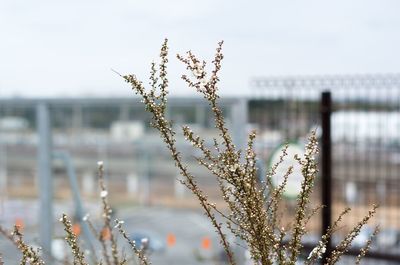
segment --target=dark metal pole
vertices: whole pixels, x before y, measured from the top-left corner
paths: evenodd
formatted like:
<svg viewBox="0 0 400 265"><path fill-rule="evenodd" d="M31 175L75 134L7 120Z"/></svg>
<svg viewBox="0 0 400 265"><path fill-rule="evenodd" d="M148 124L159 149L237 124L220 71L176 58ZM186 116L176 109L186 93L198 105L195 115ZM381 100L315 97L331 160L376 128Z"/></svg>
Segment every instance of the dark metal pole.
<svg viewBox="0 0 400 265"><path fill-rule="evenodd" d="M332 106L331 91L324 91L321 95L321 103L320 107L321 117L322 137L321 142L321 163L322 171L321 169L322 181L322 203L325 207L322 209L322 226L321 235L325 234L328 229L331 225L332 209L332 160L331 137L331 120ZM322 264L325 264L326 260L330 255L332 250L331 241L329 237L327 244L326 250L322 258Z"/></svg>

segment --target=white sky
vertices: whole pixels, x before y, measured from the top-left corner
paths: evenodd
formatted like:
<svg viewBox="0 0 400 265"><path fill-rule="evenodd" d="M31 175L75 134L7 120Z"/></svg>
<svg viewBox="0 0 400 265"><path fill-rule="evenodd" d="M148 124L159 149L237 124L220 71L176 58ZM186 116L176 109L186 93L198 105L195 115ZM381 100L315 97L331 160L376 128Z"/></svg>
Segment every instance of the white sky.
<svg viewBox="0 0 400 265"><path fill-rule="evenodd" d="M170 77L172 94L193 94L179 78L184 68L175 58L176 52L185 53L189 48L208 61L213 57L216 44L219 40L225 40L225 59L222 72L221 93L226 94L245 94L249 92L249 79L254 76L314 74L377 73L400 72L400 0L338 0L332 1L310 0L249 1L221 0L161 0L157 1L121 0L70 0L66 1L48 0L0 0L0 97L19 96L29 97L58 96L127 96L131 94L128 86L116 75L109 70L113 68L123 73L135 73L147 83L149 63L158 56L159 48L165 36L170 39Z"/></svg>

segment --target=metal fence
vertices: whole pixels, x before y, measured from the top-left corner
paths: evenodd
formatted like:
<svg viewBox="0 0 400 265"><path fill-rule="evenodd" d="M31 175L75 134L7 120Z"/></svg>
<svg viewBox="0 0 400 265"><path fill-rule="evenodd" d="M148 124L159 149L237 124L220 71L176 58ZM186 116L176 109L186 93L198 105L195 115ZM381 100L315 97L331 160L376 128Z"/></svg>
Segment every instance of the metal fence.
<svg viewBox="0 0 400 265"><path fill-rule="evenodd" d="M323 76L310 77L258 78L252 81L254 96L249 105L250 122L256 124L266 138L273 136L281 141L295 141L303 143L305 138L311 129L316 129L319 136L322 136L321 111L321 96L323 91L329 91L332 95L332 104L330 140L332 145L331 156L331 164L327 168L332 175L331 186L324 189L331 192L332 203L328 208L333 219L346 206L350 206L352 210L332 239L332 247L340 240L353 224L361 220L374 202L380 205L376 216L354 241L354 247L362 247L375 225L379 224L381 231L373 243L369 257L374 260L372 264L384 261L400 264L400 75L388 75ZM317 182L317 190L312 199L313 204L322 203L320 189L329 184L321 175ZM260 151L267 158L274 148L272 141L270 145L263 145ZM321 229L322 214L312 229L315 234ZM357 251L350 251L350 254L357 255ZM322 169L325 175L327 169Z"/></svg>
<svg viewBox="0 0 400 265"><path fill-rule="evenodd" d="M332 95L331 131L332 155L332 186L327 188L332 192L331 214L334 219L347 204L352 210L332 239L333 247L349 229L367 213L373 203L378 203L380 207L376 217L355 241L354 246L358 248L364 244L374 225L379 223L382 231L373 244L369 264L399 264L400 253L400 75L362 75L356 76L336 76L253 79L254 95L246 102L239 99L229 99L222 102L229 114L228 123L233 130L238 147L243 145L246 115L252 127L256 127L260 133L257 145L261 160L266 163L280 144L289 141L304 144L309 133L314 128L321 137L321 92L330 91ZM70 100L59 99L46 101L49 105L53 123L53 134L54 146L68 150L75 158L76 166L84 187L87 179L93 179L91 174L85 176L88 165L92 167L98 159L105 160L110 169L107 175L131 194L130 187L135 191L140 184L140 190L151 195L139 197L139 201L157 203L162 199L164 204L168 197L178 196L179 201L189 202L180 185L175 185L177 172L170 161L161 157L166 152L157 135L148 130L138 142L120 142L111 138L108 126L113 120L146 120L146 116L138 112L139 106L130 106L132 99ZM170 111L171 118L187 123L194 123L202 133L212 136L216 133L211 130L212 119L205 103L200 99L177 99L170 102L176 107ZM34 172L35 149L26 149L25 145L34 146L36 124L25 133L21 139L12 144L5 142L5 147L0 149L8 154L8 160L1 159L0 163L8 163L8 169L26 167L26 172ZM35 119L35 107L41 100L0 100L0 116L22 116L33 124ZM315 243L323 226L321 220L323 215L317 215L307 228L311 232L306 238L306 242ZM321 175L317 180L315 192L312 196L312 205L322 204L321 190L323 182ZM201 175L200 182L214 196L215 183L205 175ZM157 169L148 170L148 162L157 159ZM288 198L286 203L288 210L293 209L295 200ZM110 115L100 115L106 122L97 115L99 108ZM21 153L30 158L21 163ZM65 174L61 170L53 175ZM17 182L19 192L22 185ZM349 265L353 257L349 256ZM64 132L70 132L71 137ZM349 252L356 255L356 251Z"/></svg>

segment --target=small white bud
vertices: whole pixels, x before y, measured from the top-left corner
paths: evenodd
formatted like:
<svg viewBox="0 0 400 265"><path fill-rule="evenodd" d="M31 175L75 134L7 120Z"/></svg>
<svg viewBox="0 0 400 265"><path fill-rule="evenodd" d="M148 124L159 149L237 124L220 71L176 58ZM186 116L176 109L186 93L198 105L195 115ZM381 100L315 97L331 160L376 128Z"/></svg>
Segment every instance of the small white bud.
<svg viewBox="0 0 400 265"><path fill-rule="evenodd" d="M90 216L90 214L88 213L81 219L84 221L88 221L88 220Z"/></svg>
<svg viewBox="0 0 400 265"><path fill-rule="evenodd" d="M102 190L100 193L100 197L103 198L107 197L108 193L108 191L106 190Z"/></svg>
<svg viewBox="0 0 400 265"><path fill-rule="evenodd" d="M118 220L117 224L113 227L116 228L117 228L121 225L124 224L124 221L122 220Z"/></svg>

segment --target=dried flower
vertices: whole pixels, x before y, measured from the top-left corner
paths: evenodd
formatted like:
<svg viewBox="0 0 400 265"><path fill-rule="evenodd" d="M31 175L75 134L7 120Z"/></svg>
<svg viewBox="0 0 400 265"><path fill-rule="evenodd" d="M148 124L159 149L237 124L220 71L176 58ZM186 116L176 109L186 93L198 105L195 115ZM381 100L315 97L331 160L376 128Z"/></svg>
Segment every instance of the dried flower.
<svg viewBox="0 0 400 265"><path fill-rule="evenodd" d="M106 190L102 190L100 193L100 197L102 198L106 198L108 194L108 191Z"/></svg>
<svg viewBox="0 0 400 265"><path fill-rule="evenodd" d="M197 184L195 176L190 172L175 144L175 133L172 128L172 122L167 119L165 111L166 98L168 85L166 66L168 50L166 39L161 50L161 61L159 79L156 75L155 63L151 65L150 91L148 92L142 82L134 75L126 75L122 77L131 85L134 92L141 96L146 109L152 114L152 126L159 131L160 135L170 152L175 164L184 178L181 182L195 195L209 220L215 228L230 264L235 264L234 256L224 231L228 230L239 239L245 242L249 248L250 256L255 264L269 265L276 264L295 265L298 260L302 248L301 239L306 232L305 226L310 219L321 207L309 209L310 198L317 172L317 166L316 157L318 153L317 140L315 131L311 133L303 157L297 155L295 158L301 167L303 179L300 193L297 199L296 212L294 217L292 231L280 229L281 225L279 221L279 203L293 168L289 167L282 183L275 189L271 184L271 178L277 173L276 169L282 162L287 153L285 148L279 161L265 177L266 181L260 184L258 180L256 164L257 159L254 148L255 132L250 133L246 150L237 150L225 122L218 100L218 93L219 74L223 58L222 49L223 42L219 42L213 62L213 69L209 75L205 70L206 63L197 58L192 51L187 52L186 56L177 55L178 59L184 64L191 75L181 75L188 86L197 90L209 104L214 116L214 123L221 137L221 143L214 138L214 150L210 150L205 144L205 140L198 136L187 125L182 128L185 139L201 152L202 156L196 157L197 161L214 175L219 185L222 197L228 207L228 213L222 212L215 203L211 202ZM305 264L311 264L326 251L327 238L333 233L333 229L341 219L341 214L333 228L327 231L316 248L311 253ZM336 261L345 251L340 247L332 256L332 261ZM346 249L353 238L352 234L342 245ZM216 214L220 215L225 222L217 222ZM286 243L282 240L291 233L291 239ZM374 213L370 213L368 218L362 222L362 226ZM264 197L267 189L270 197ZM360 224L354 228L358 231Z"/></svg>

